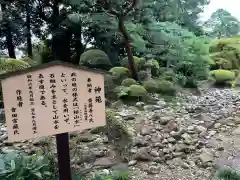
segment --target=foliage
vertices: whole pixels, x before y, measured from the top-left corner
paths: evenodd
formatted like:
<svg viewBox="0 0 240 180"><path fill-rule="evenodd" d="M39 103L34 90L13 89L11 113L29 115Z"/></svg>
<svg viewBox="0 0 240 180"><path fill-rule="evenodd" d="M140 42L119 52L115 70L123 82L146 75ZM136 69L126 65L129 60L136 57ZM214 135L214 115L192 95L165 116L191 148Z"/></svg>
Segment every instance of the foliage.
<svg viewBox="0 0 240 180"><path fill-rule="evenodd" d="M158 83L158 92L164 94L171 95L175 94L176 90L176 89L173 83L169 81L163 80L159 80Z"/></svg>
<svg viewBox="0 0 240 180"><path fill-rule="evenodd" d="M50 178L52 174L51 173L48 166L49 162L46 156L44 156L36 154L32 156L28 156L14 152L10 152L12 153L5 154L1 154L0 157L0 177L5 180L10 180L14 179L19 180L38 180Z"/></svg>
<svg viewBox="0 0 240 180"><path fill-rule="evenodd" d="M214 61L216 65L216 68L223 69L227 69L231 70L232 69L236 69L240 68L240 47L239 49L240 43L240 38L238 37L234 38L223 38L216 40L211 44L210 49L211 56Z"/></svg>
<svg viewBox="0 0 240 180"><path fill-rule="evenodd" d="M107 133L109 140L113 141L120 140L126 140L130 138L134 135L134 130L122 119L117 116L118 114L114 111L110 109L107 109L106 111Z"/></svg>
<svg viewBox="0 0 240 180"><path fill-rule="evenodd" d="M159 71L160 67L158 61L154 59L151 59L147 61L144 65L146 67L150 67L151 69L151 74L156 77L157 76L159 75Z"/></svg>
<svg viewBox="0 0 240 180"><path fill-rule="evenodd" d="M31 66L26 62L21 60L8 58L2 58L4 59L0 59L0 71L1 73L14 71L16 70L23 69Z"/></svg>
<svg viewBox="0 0 240 180"><path fill-rule="evenodd" d="M237 170L229 168L223 168L225 169L221 169L217 171L213 178L213 180L240 180L240 174Z"/></svg>
<svg viewBox="0 0 240 180"><path fill-rule="evenodd" d="M147 96L147 92L145 88L143 86L139 85L131 85L128 90L128 96L133 97L145 97Z"/></svg>
<svg viewBox="0 0 240 180"><path fill-rule="evenodd" d="M219 38L226 37L230 37L236 35L240 32L240 23L237 18L233 16L227 11L223 9L218 9L214 12L213 12L211 16L205 23L206 28L209 35L213 37L217 37Z"/></svg>
<svg viewBox="0 0 240 180"><path fill-rule="evenodd" d="M227 81L231 81L234 80L236 76L234 72L227 70L220 69L218 70L214 70L210 72L210 76L211 74L212 78L213 76L216 82L216 84L223 84L229 82Z"/></svg>
<svg viewBox="0 0 240 180"><path fill-rule="evenodd" d="M121 80L122 80L130 76L130 72L129 69L128 69L124 67L114 67L108 71L112 74L114 80L122 82Z"/></svg>
<svg viewBox="0 0 240 180"><path fill-rule="evenodd" d="M92 49L85 52L81 55L79 64L81 65L93 67L98 68L102 68L107 69L112 66L108 56L105 52L98 49Z"/></svg>
<svg viewBox="0 0 240 180"><path fill-rule="evenodd" d="M134 62L137 68L137 70L141 70L142 69L144 64L146 61L144 58L139 58L135 56L133 56L134 58ZM126 56L125 58L123 58L120 62L121 66L125 67L129 69L130 69L128 59Z"/></svg>
<svg viewBox="0 0 240 180"><path fill-rule="evenodd" d="M146 92L153 93L157 93L158 91L158 84L155 80L151 79L147 81L144 81L143 83L143 87L148 91Z"/></svg>
<svg viewBox="0 0 240 180"><path fill-rule="evenodd" d="M126 78L128 79L124 79L121 84L123 86L128 87L132 85L137 84L137 83L134 79L130 78Z"/></svg>

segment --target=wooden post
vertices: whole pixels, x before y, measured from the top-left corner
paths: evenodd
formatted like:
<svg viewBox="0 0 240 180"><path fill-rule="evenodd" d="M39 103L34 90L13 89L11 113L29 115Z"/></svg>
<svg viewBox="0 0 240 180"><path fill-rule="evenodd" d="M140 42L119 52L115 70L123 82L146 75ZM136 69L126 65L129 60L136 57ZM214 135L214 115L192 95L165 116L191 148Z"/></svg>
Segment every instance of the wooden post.
<svg viewBox="0 0 240 180"><path fill-rule="evenodd" d="M59 179L60 180L72 180L71 175L70 159L69 144L68 133L63 133L61 134L57 134L56 137L57 151L58 161Z"/></svg>

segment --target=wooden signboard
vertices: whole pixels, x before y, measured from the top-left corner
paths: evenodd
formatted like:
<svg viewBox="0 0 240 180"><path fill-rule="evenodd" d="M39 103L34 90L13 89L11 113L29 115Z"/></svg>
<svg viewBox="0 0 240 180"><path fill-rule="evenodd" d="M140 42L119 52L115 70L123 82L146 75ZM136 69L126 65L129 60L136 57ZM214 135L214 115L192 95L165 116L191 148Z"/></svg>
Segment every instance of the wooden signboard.
<svg viewBox="0 0 240 180"><path fill-rule="evenodd" d="M105 125L105 109L104 86L104 75L98 72L81 68L64 63L58 62L52 62L54 63L45 64L41 66L11 73L4 75L1 79L5 112L8 134L8 140L11 142L59 134L69 132L82 130Z"/></svg>

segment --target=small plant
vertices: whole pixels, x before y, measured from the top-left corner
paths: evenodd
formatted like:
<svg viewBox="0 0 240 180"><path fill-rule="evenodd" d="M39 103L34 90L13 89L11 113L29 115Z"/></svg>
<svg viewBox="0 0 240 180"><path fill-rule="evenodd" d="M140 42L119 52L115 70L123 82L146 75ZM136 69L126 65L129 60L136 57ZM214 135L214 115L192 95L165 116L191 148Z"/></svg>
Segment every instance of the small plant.
<svg viewBox="0 0 240 180"><path fill-rule="evenodd" d="M237 171L233 169L229 168L225 168L223 169L222 169L216 172L215 176L214 176L213 180L240 180L240 172Z"/></svg>
<svg viewBox="0 0 240 180"><path fill-rule="evenodd" d="M51 178L52 174L49 170L49 162L47 157L39 154L34 154L36 155L29 156L15 152L10 152L12 153L4 154L0 154L0 179L9 180L46 180Z"/></svg>

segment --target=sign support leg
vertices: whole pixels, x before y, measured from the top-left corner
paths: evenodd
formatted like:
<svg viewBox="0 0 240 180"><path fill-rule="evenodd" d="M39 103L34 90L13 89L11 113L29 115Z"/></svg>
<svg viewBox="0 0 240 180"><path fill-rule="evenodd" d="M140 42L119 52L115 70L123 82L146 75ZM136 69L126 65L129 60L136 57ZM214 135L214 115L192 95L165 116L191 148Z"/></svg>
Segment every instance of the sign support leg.
<svg viewBox="0 0 240 180"><path fill-rule="evenodd" d="M59 179L60 180L71 180L71 172L70 161L69 144L69 140L68 133L63 133L61 134L57 134L56 137L57 151L58 161Z"/></svg>

